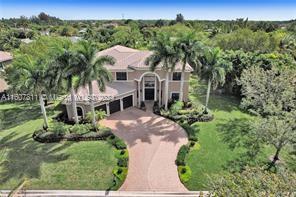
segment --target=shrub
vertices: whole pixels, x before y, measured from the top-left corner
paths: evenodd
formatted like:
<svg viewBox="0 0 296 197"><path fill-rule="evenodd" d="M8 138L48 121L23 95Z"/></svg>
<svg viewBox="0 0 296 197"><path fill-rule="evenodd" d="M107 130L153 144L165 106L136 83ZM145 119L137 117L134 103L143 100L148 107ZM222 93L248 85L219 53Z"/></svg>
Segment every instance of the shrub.
<svg viewBox="0 0 296 197"><path fill-rule="evenodd" d="M120 158L128 158L128 151L125 149L119 149L121 150L116 150L115 155L115 157L119 159Z"/></svg>
<svg viewBox="0 0 296 197"><path fill-rule="evenodd" d="M170 111L169 111L162 109L160 111L160 115L165 117L169 117L170 115Z"/></svg>
<svg viewBox="0 0 296 197"><path fill-rule="evenodd" d="M173 104L172 105L170 108L171 114L174 115L178 113L179 111L183 109L184 103L180 101L178 101Z"/></svg>
<svg viewBox="0 0 296 197"><path fill-rule="evenodd" d="M117 165L121 167L127 167L128 165L128 158L118 158L118 160Z"/></svg>
<svg viewBox="0 0 296 197"><path fill-rule="evenodd" d="M110 128L108 127L100 126L100 124L97 128L98 132L99 133L103 136L109 137L108 136L112 135L112 132Z"/></svg>
<svg viewBox="0 0 296 197"><path fill-rule="evenodd" d="M55 121L51 123L49 127L49 131L55 133L57 135L63 135L67 133L68 132L68 128L69 126L61 122L59 122Z"/></svg>
<svg viewBox="0 0 296 197"><path fill-rule="evenodd" d="M119 138L113 135L111 135L108 139L109 142L118 149L125 149L127 148L125 143Z"/></svg>
<svg viewBox="0 0 296 197"><path fill-rule="evenodd" d="M181 165L185 165L185 162L186 156L189 151L189 147L187 145L183 145L183 147L182 145L178 153L176 161L176 165L180 166Z"/></svg>
<svg viewBox="0 0 296 197"><path fill-rule="evenodd" d="M189 181L191 177L192 173L192 172L189 166L178 166L178 173L182 183L185 183Z"/></svg>
<svg viewBox="0 0 296 197"><path fill-rule="evenodd" d="M106 112L100 109L99 111L96 111L96 116L97 120L101 120L105 118L106 116Z"/></svg>
<svg viewBox="0 0 296 197"><path fill-rule="evenodd" d="M57 142L63 139L62 138L62 137L53 132L44 132L34 137L35 140L39 142L45 142L49 143L53 142Z"/></svg>
<svg viewBox="0 0 296 197"><path fill-rule="evenodd" d="M76 141L79 140L80 136L81 138L81 135L74 133L70 133L65 135L64 134L63 139L64 139L72 141Z"/></svg>
<svg viewBox="0 0 296 197"><path fill-rule="evenodd" d="M76 124L74 125L69 128L70 133L73 133L82 135L91 131L92 129L93 131L93 126L90 124Z"/></svg>
<svg viewBox="0 0 296 197"><path fill-rule="evenodd" d="M92 131L93 132L89 132L82 135L82 137L87 138L93 138L104 139L104 138L100 133Z"/></svg>
<svg viewBox="0 0 296 197"><path fill-rule="evenodd" d="M188 136L189 140L197 142L196 141L198 140L197 135L197 131L187 123L185 123L181 125L184 129L186 132Z"/></svg>
<svg viewBox="0 0 296 197"><path fill-rule="evenodd" d="M117 165L113 171L113 173L115 176L116 177L120 180L123 181L125 178L127 174L127 168L125 167L118 167Z"/></svg>

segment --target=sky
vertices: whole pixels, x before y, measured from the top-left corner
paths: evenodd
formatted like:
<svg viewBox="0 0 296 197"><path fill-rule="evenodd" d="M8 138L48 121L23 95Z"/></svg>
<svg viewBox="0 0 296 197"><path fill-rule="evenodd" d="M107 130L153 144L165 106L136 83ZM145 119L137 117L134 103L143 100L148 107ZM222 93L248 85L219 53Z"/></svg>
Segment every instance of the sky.
<svg viewBox="0 0 296 197"><path fill-rule="evenodd" d="M64 19L70 19L74 20L79 19L162 19L174 19L177 13L182 13L185 19L214 20L220 19L223 20L230 20L238 18L249 18L249 20L287 20L296 19L296 0L215 0L146 0L144 1L138 0L59 0L0 0L0 18L9 18L18 17L23 15L28 17L33 15L37 15L41 12Z"/></svg>

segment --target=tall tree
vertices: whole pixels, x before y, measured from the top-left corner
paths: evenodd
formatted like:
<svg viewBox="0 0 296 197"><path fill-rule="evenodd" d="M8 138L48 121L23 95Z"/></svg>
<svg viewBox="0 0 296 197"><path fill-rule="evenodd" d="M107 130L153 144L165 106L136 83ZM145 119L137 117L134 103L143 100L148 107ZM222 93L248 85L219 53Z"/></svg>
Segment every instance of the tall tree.
<svg viewBox="0 0 296 197"><path fill-rule="evenodd" d="M184 21L184 16L180 13L176 15L176 22L179 23L185 22Z"/></svg>
<svg viewBox="0 0 296 197"><path fill-rule="evenodd" d="M63 81L66 80L66 91L70 91L71 97L71 104L74 117L75 124L79 123L77 112L77 108L75 95L75 91L74 78L79 76L79 75L83 70L82 71L83 67L79 65L81 60L80 60L78 55L73 51L72 51L67 47L65 48L64 48L62 53L58 56L56 58L53 63L53 67L51 71L52 74L53 86L59 88L63 85Z"/></svg>
<svg viewBox="0 0 296 197"><path fill-rule="evenodd" d="M218 48L212 48L214 49L209 49L205 51L202 72L202 77L203 77L208 81L208 85L206 99L205 109L205 113L207 113L210 94L211 88L217 88L218 85L221 84L223 85L225 81L225 77L227 72L229 72L232 68L232 63L224 60L222 54L221 50Z"/></svg>
<svg viewBox="0 0 296 197"><path fill-rule="evenodd" d="M26 55L15 59L13 66L8 68L7 72L6 72L9 77L8 80L8 84L17 92L25 93L24 92L25 89L26 93L30 93L34 94L34 98L38 96L39 101L44 121L44 128L47 129L48 127L48 119L45 108L44 103L44 99L43 95L51 88L48 82L48 73L47 64L46 60L42 59L33 60L33 59Z"/></svg>
<svg viewBox="0 0 296 197"><path fill-rule="evenodd" d="M196 68L202 66L198 58L202 56L202 52L203 48L200 42L195 39L195 34L193 33L189 33L184 35L179 39L177 41L177 48L180 52L180 60L182 64L182 71L180 89L180 101L183 101L183 97L184 81L186 65L188 64L190 65L194 65L195 69L198 70L201 68Z"/></svg>
<svg viewBox="0 0 296 197"><path fill-rule="evenodd" d="M160 34L158 38L156 40L153 46L152 45L153 54L146 59L145 63L150 66L151 71L155 71L158 66L161 66L162 70L164 70L166 74L165 87L165 108L167 111L168 105L168 97L169 77L170 73L174 70L177 63L179 59L180 54L178 52L175 47L175 43L171 40L169 36L165 34Z"/></svg>
<svg viewBox="0 0 296 197"><path fill-rule="evenodd" d="M242 101L242 106L259 116L260 120L254 126L253 131L253 136L260 140L265 144L273 146L276 149L269 166L268 169L272 169L280 159L279 156L284 147L291 146L295 146L296 142L295 140L296 136L296 125L295 121L296 117L296 83L295 79L296 75L292 70L284 68L280 70L273 68L270 70L266 70L254 66L243 71L240 81L242 88L242 93L244 97Z"/></svg>
<svg viewBox="0 0 296 197"><path fill-rule="evenodd" d="M94 45L90 42L86 41L82 41L81 40L79 49L77 51L80 56L81 60L81 65L84 69L81 73L78 84L84 86L88 86L90 103L92 116L92 122L95 127L96 125L96 119L94 105L93 85L92 83L93 81L97 81L98 86L100 90L100 91L104 91L106 87L106 82L108 82L112 81L112 76L110 72L103 66L106 65L113 65L115 62L114 58L109 56L104 56L96 57L97 50L96 49L95 45Z"/></svg>

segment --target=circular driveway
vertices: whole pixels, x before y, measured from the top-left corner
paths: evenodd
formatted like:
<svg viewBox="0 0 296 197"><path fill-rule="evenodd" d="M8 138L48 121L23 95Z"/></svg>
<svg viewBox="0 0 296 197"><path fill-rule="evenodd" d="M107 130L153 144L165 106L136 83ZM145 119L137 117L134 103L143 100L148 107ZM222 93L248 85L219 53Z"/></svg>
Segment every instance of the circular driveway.
<svg viewBox="0 0 296 197"><path fill-rule="evenodd" d="M178 192L184 192L188 191L179 180L177 169L175 162L179 148L188 142L186 133L179 125L167 119L156 115L149 111L146 112L133 107L120 112L114 113L100 123L113 129L114 134L123 139L128 144L129 158L129 168L127 178L119 190L126 191L155 191Z"/></svg>

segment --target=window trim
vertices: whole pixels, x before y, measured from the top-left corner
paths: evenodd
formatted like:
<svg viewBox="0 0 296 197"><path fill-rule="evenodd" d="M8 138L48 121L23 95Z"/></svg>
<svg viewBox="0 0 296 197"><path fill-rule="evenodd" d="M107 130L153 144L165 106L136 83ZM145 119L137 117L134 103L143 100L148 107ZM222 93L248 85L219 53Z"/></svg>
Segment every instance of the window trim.
<svg viewBox="0 0 296 197"><path fill-rule="evenodd" d="M128 81L128 72L124 71L117 71L119 72L115 72L115 76L116 80L115 81ZM119 73L126 73L126 79L124 80L125 79L122 80L117 78L117 74Z"/></svg>
<svg viewBox="0 0 296 197"><path fill-rule="evenodd" d="M182 80L182 72L178 72L174 71L176 72L172 72L172 75L171 80L173 81L177 81L177 82ZM174 80L174 73L180 73L181 75L180 74L180 79L176 80L175 78Z"/></svg>

